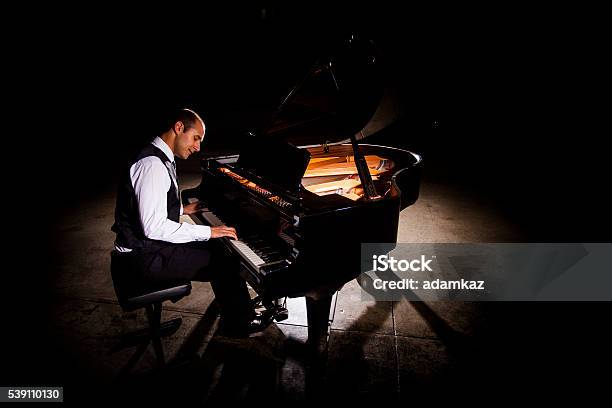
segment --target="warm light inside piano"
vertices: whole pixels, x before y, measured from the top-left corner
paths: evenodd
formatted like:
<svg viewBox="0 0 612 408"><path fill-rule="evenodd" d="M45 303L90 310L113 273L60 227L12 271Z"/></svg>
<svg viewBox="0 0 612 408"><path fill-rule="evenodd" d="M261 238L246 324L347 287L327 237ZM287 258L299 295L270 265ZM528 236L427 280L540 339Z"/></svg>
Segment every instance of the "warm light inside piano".
<svg viewBox="0 0 612 408"><path fill-rule="evenodd" d="M361 199L364 194L354 161L354 155L334 155L332 156L311 158L303 177L302 184L305 189L319 196L324 196L332 194L336 194L355 201ZM382 191L388 191L388 184L385 175L389 175L394 166L394 161L375 155L366 155L365 158L373 181L383 185ZM290 205L281 198L253 182L243 177L226 167L220 167L218 171L235 180L249 190L253 191L282 207Z"/></svg>
<svg viewBox="0 0 612 408"><path fill-rule="evenodd" d="M355 201L363 197L364 193L356 168L353 155L336 155L325 157L312 157L302 180L302 184L307 190L320 196L332 194L337 194ZM394 165L393 161L376 155L366 155L365 158L373 181L384 183L382 175L393 169ZM387 188L382 191L389 190Z"/></svg>
<svg viewBox="0 0 612 408"><path fill-rule="evenodd" d="M218 171L227 176L233 179L242 185L248 190L255 192L259 195L267 199L271 202L283 208L288 208L290 204L277 195L275 195L269 191L253 182L245 178L225 167L219 167Z"/></svg>

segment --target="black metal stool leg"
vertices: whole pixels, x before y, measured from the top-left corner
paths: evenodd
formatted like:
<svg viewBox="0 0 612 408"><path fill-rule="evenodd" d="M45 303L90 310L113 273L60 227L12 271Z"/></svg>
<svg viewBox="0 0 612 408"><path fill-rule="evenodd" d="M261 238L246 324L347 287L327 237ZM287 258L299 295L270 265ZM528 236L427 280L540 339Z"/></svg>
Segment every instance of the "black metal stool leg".
<svg viewBox="0 0 612 408"><path fill-rule="evenodd" d="M156 355L159 367L163 367L165 364L165 359L161 342L160 333L161 316L162 306L161 301L152 305L147 305L146 310L151 332L151 338L152 342Z"/></svg>
<svg viewBox="0 0 612 408"><path fill-rule="evenodd" d="M109 350L109 354L130 347L139 345L138 349L121 372L120 377L126 376L136 364L148 347L152 343L156 357L158 369L164 367L166 363L161 338L175 333L181 325L182 318L175 318L165 322L161 323L162 305L164 301L176 302L191 293L191 283L186 283L130 297L122 293L114 281L119 303L124 312L132 312L145 307L149 327L131 333L127 333L122 336L120 342Z"/></svg>

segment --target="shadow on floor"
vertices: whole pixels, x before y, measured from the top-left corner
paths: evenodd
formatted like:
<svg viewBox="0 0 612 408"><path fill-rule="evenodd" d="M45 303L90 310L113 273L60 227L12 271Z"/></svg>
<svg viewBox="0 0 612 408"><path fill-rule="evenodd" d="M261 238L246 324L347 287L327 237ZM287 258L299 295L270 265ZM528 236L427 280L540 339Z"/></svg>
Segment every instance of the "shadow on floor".
<svg viewBox="0 0 612 408"><path fill-rule="evenodd" d="M412 388L420 383L416 374L408 377L416 380L408 383L400 381L400 372L419 372L420 367L402 366L397 356L397 336L375 334L389 316L378 313L373 327L374 304L369 307L345 330L333 330L330 339L332 362L313 358L302 338L287 335L279 325L272 325L265 331L249 339L235 339L221 336L214 332L218 313L216 305L213 301L165 369L154 371L139 377L129 376L129 367L135 364L131 359L114 382L122 398L137 401L147 400L189 403L225 404L229 401L251 402L290 401L320 402L325 398L344 400L350 399L397 400L402 397L402 387ZM411 305L433 330L437 339L453 359L454 372L458 374L474 354L473 338L455 330L425 302L411 301ZM358 331L365 321L369 322L371 332ZM132 359L137 359L144 351L138 348ZM351 395L336 392L343 389L352 391ZM411 360L415 365L428 363L417 360ZM292 326L293 328L305 331L306 327ZM204 344L204 353L198 354Z"/></svg>

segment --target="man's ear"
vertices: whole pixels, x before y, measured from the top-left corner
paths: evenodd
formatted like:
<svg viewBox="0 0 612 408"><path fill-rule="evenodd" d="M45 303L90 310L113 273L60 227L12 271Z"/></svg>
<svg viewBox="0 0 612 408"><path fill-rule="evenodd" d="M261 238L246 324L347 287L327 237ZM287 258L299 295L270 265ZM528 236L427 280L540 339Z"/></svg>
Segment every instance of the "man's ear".
<svg viewBox="0 0 612 408"><path fill-rule="evenodd" d="M182 131L184 130L184 125L182 121L177 121L174 125L174 130L176 134L178 134Z"/></svg>

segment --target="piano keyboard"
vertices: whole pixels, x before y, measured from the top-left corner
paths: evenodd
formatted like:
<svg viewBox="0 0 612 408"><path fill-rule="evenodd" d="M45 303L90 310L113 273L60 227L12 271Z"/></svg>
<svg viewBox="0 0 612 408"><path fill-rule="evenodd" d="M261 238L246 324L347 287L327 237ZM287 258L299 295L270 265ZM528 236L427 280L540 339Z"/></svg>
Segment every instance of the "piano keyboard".
<svg viewBox="0 0 612 408"><path fill-rule="evenodd" d="M252 243L240 240L226 239L227 241L242 258L249 263L251 267L258 271L263 267L283 261L284 257L279 257L277 252L269 253L264 254L262 251L271 249L267 246L262 249L262 248ZM226 225L215 213L206 208L204 211L191 215L191 219L197 224L203 225L203 223L199 217L202 217L209 226L215 226ZM256 243L261 244L261 240Z"/></svg>
<svg viewBox="0 0 612 408"><path fill-rule="evenodd" d="M235 250L245 258L251 265L257 269L266 263L263 259L256 254L248 245L243 242L239 240L228 239L229 243L233 246ZM213 212L209 211L204 211L199 214L208 222L210 226L219 226L224 224Z"/></svg>

